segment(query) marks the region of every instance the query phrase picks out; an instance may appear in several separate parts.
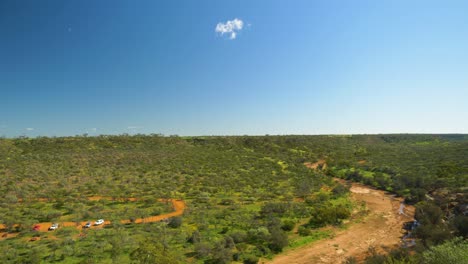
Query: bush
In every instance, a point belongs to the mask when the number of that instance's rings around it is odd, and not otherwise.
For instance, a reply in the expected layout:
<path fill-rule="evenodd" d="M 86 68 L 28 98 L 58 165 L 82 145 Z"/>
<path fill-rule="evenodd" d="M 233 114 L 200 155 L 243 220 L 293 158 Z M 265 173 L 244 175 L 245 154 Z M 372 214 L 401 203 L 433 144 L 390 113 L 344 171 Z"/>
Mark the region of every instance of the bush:
<path fill-rule="evenodd" d="M 130 258 L 132 261 L 132 263 L 144 263 L 165 264 L 178 264 L 180 263 L 173 253 L 166 250 L 159 244 L 147 243 L 141 243 L 139 247 L 130 253 Z"/>
<path fill-rule="evenodd" d="M 457 215 L 453 220 L 453 224 L 456 229 L 457 229 L 458 233 L 458 235 L 465 237 L 468 237 L 468 216 L 461 215 Z"/>
<path fill-rule="evenodd" d="M 210 244 L 209 244 L 205 242 L 195 243 L 195 252 L 197 257 L 199 258 L 203 258 L 209 256 L 211 253 L 211 248 Z"/>
<path fill-rule="evenodd" d="M 172 228 L 177 228 L 181 226 L 182 224 L 182 218 L 180 217 L 172 217 L 169 221 L 168 226 Z"/>
<path fill-rule="evenodd" d="M 322 227 L 329 224 L 337 224 L 341 223 L 341 220 L 349 217 L 351 212 L 350 209 L 343 205 L 332 206 L 331 204 L 327 204 L 316 208 L 314 208 L 313 212 L 308 224 L 311 227 L 317 228 L 318 227 Z"/>
<path fill-rule="evenodd" d="M 221 205 L 225 205 L 226 206 L 235 204 L 234 200 L 232 199 L 222 199 L 219 204 Z"/>
<path fill-rule="evenodd" d="M 304 226 L 299 226 L 298 230 L 298 234 L 301 236 L 307 236 L 311 235 L 311 230 L 308 228 Z"/>
<path fill-rule="evenodd" d="M 432 247 L 427 251 L 423 253 L 423 262 L 427 264 L 463 263 L 467 263 L 468 257 L 468 242 L 460 238 L 456 238 L 452 240 L 441 245 Z"/>
<path fill-rule="evenodd" d="M 259 260 L 259 258 L 257 256 L 253 255 L 248 255 L 244 256 L 243 264 L 244 263 L 245 264 L 257 264 Z"/>
<path fill-rule="evenodd" d="M 288 238 L 286 233 L 282 230 L 278 228 L 279 229 L 272 229 L 269 241 L 269 247 L 273 252 L 278 253 L 276 252 L 281 252 L 284 247 L 288 245 Z"/>
<path fill-rule="evenodd" d="M 241 243 L 246 241 L 247 239 L 247 233 L 243 231 L 237 231 L 229 234 L 232 239 L 233 239 L 235 243 Z"/>
<path fill-rule="evenodd" d="M 294 229 L 295 224 L 296 223 L 292 220 L 289 219 L 284 221 L 281 227 L 282 230 L 286 231 L 290 231 Z"/>
<path fill-rule="evenodd" d="M 266 216 L 273 215 L 281 216 L 286 213 L 288 209 L 288 205 L 286 203 L 276 202 L 269 202 L 262 206 L 260 213 L 262 216 Z"/>
<path fill-rule="evenodd" d="M 345 194 L 349 192 L 349 188 L 341 184 L 339 184 L 333 188 L 332 191 L 333 195 L 336 197 L 338 197 Z"/>
<path fill-rule="evenodd" d="M 187 242 L 192 243 L 190 244 L 199 243 L 201 240 L 201 236 L 198 230 L 197 230 L 193 232 L 191 236 L 187 239 Z"/>

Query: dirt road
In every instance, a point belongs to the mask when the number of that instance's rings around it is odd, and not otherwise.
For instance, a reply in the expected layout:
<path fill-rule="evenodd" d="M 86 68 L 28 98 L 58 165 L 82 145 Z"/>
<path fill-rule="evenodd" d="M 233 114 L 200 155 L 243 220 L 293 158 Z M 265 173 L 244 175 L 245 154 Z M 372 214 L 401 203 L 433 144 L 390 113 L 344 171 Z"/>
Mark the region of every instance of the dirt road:
<path fill-rule="evenodd" d="M 144 223 L 157 222 L 171 217 L 178 216 L 182 215 L 186 207 L 184 200 L 170 199 L 166 200 L 158 199 L 157 202 L 163 202 L 167 201 L 172 203 L 174 210 L 173 212 L 165 214 L 143 218 L 139 218 L 135 219 L 134 223 Z M 60 227 L 74 226 L 78 229 L 82 229 L 82 228 L 88 221 L 83 221 L 78 226 L 76 222 L 59 222 Z M 45 222 L 41 223 L 34 224 L 38 227 L 37 231 L 46 232 L 48 231 L 48 228 L 53 224 L 50 222 Z M 107 199 L 109 200 L 113 198 L 109 197 L 99 197 L 90 197 L 87 199 L 95 201 L 96 200 Z M 93 226 L 90 228 L 102 228 L 104 225 L 112 223 L 109 221 L 105 221 L 103 225 L 97 226 Z M 8 234 L 0 233 L 6 237 L 15 236 L 16 233 Z M 138 198 L 127 198 L 124 200 L 131 201 L 136 201 Z M 130 223 L 130 220 L 121 220 L 120 222 L 123 224 Z M 5 229 L 4 225 L 0 224 L 0 230 Z M 95 224 L 92 221 L 91 224 Z"/>
<path fill-rule="evenodd" d="M 352 199 L 358 202 L 365 202 L 369 213 L 360 221 L 354 223 L 350 223 L 348 228 L 344 230 L 336 230 L 334 238 L 321 240 L 314 243 L 285 253 L 277 256 L 271 261 L 264 263 L 271 263 L 278 264 L 282 263 L 289 264 L 322 263 L 342 263 L 347 257 L 352 256 L 362 261 L 368 254 L 369 247 L 374 247 L 379 253 L 400 246 L 404 230 L 402 229 L 403 223 L 414 219 L 414 207 L 410 206 L 404 206 L 404 215 L 399 212 L 402 199 L 393 197 L 383 191 L 374 189 L 367 186 L 356 183 L 352 183 L 350 190 Z M 316 164 L 310 164 L 311 167 Z M 337 181 L 343 181 L 336 178 Z"/>

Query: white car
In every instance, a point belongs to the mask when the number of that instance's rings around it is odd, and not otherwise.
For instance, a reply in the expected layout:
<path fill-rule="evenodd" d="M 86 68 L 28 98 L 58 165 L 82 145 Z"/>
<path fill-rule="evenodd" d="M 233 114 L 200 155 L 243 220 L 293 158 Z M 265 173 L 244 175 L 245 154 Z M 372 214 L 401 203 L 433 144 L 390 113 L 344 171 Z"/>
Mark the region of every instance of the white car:
<path fill-rule="evenodd" d="M 100 219 L 98 220 L 93 224 L 97 226 L 98 225 L 100 225 L 104 223 L 104 219 Z"/>
<path fill-rule="evenodd" d="M 55 224 L 51 224 L 53 225 L 49 227 L 48 230 L 51 231 L 55 230 L 59 227 L 58 223 L 53 223 Z"/>

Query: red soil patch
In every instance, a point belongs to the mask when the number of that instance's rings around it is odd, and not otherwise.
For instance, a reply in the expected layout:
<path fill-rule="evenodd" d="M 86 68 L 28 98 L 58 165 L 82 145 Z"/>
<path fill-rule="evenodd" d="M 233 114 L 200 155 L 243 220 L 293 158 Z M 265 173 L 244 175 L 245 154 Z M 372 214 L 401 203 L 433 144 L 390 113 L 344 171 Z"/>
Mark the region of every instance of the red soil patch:
<path fill-rule="evenodd" d="M 18 236 L 19 233 L 12 233 L 0 232 L 0 241 L 8 238 L 12 238 Z"/>

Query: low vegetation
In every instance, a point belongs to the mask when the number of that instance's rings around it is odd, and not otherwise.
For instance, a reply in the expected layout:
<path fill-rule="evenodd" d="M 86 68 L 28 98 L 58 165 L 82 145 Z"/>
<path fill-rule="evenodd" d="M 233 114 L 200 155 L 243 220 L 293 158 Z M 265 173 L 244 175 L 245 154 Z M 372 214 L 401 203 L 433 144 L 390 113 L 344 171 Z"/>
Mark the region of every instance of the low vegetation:
<path fill-rule="evenodd" d="M 293 248 L 331 235 L 318 229 L 327 225 L 340 225 L 343 220 L 349 217 L 355 205 L 350 202 L 347 188 L 333 181 L 330 176 L 357 181 L 396 193 L 417 206 L 417 218 L 422 225 L 414 232 L 421 241 L 414 249 L 418 252 L 435 252 L 449 242 L 447 248 L 465 247 L 464 240 L 454 238 L 467 236 L 467 216 L 468 137 L 464 135 L 405 135 L 337 136 L 189 137 L 152 135 L 120 136 L 0 139 L 0 223 L 6 226 L 0 245 L 5 263 L 225 263 L 233 262 L 256 263 L 260 257 L 269 257 L 287 248 Z M 188 204 L 183 216 L 170 219 L 166 222 L 142 224 L 120 224 L 84 231 L 66 227 L 46 233 L 37 233 L 30 228 L 39 221 L 85 221 L 90 218 L 129 219 L 171 211 L 167 204 L 153 202 L 157 199 L 182 199 Z M 327 166 L 320 170 L 311 170 L 304 166 L 304 162 L 313 162 L 324 158 Z M 401 261 L 410 255 L 401 253 L 387 256 L 374 255 L 369 261 L 378 261 L 390 256 Z M 88 201 L 91 196 L 113 197 L 114 201 Z M 437 257 L 426 253 L 417 253 L 412 260 Z M 129 197 L 141 197 L 138 202 L 127 202 L 120 200 Z M 37 201 L 45 198 L 51 202 Z"/>

